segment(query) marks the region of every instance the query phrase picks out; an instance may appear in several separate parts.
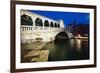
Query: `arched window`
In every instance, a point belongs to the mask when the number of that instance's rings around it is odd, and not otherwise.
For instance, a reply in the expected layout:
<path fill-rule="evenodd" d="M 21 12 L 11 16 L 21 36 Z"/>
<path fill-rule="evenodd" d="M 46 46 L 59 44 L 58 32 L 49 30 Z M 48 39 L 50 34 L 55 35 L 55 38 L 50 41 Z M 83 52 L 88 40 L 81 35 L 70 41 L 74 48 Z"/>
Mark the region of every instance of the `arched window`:
<path fill-rule="evenodd" d="M 49 27 L 49 23 L 48 20 L 45 20 L 44 25 L 45 27 Z"/>
<path fill-rule="evenodd" d="M 55 23 L 55 27 L 57 27 L 57 23 Z"/>
<path fill-rule="evenodd" d="M 22 15 L 21 16 L 21 25 L 27 25 L 32 26 L 33 24 L 32 18 L 29 16 L 25 14 L 24 14 Z"/>
<path fill-rule="evenodd" d="M 53 22 L 50 22 L 50 27 L 53 27 Z"/>
<path fill-rule="evenodd" d="M 58 29 L 60 27 L 59 23 L 58 25 Z"/>
<path fill-rule="evenodd" d="M 43 26 L 43 24 L 42 19 L 38 18 L 35 20 L 35 26 Z"/>

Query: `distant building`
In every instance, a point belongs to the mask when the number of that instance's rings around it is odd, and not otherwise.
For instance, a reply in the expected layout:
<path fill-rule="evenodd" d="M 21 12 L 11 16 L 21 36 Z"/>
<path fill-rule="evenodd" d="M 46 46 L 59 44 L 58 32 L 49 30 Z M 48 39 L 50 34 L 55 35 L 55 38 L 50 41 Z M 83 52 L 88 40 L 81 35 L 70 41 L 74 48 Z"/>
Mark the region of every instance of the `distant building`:
<path fill-rule="evenodd" d="M 74 26 L 73 24 L 68 24 L 70 25 L 66 26 L 67 31 L 71 33 L 73 33 L 74 29 L 73 30 Z"/>
<path fill-rule="evenodd" d="M 78 36 L 79 35 L 88 37 L 89 35 L 89 24 L 81 24 L 73 25 L 75 24 L 70 24 L 68 25 L 67 25 L 66 29 L 68 29 L 66 30 L 74 35 L 72 36 Z"/>

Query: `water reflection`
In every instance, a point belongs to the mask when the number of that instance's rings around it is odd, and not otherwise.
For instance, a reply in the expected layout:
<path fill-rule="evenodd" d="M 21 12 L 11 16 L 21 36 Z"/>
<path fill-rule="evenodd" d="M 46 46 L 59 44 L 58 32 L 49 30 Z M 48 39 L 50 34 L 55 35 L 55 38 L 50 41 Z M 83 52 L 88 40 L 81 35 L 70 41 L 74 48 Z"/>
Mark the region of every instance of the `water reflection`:
<path fill-rule="evenodd" d="M 70 47 L 73 48 L 74 46 L 74 40 L 72 38 L 70 41 Z"/>
<path fill-rule="evenodd" d="M 77 48 L 80 49 L 81 47 L 81 40 L 77 39 L 76 41 L 77 45 Z"/>
<path fill-rule="evenodd" d="M 79 39 L 75 39 L 75 43 L 77 51 L 80 51 L 81 49 L 81 40 Z"/>
<path fill-rule="evenodd" d="M 72 39 L 68 40 L 57 40 L 53 43 L 52 41 L 52 43 L 48 43 L 46 47 L 44 48 L 49 50 L 49 56 L 48 61 L 57 61 L 72 60 L 76 60 L 85 59 L 89 59 L 89 51 L 88 44 L 88 40 L 86 41 L 83 40 L 85 39 Z"/>
<path fill-rule="evenodd" d="M 83 42 L 79 39 L 71 39 L 70 42 L 70 48 L 72 49 L 76 48 L 77 51 L 80 51 L 81 49 L 81 42 Z"/>

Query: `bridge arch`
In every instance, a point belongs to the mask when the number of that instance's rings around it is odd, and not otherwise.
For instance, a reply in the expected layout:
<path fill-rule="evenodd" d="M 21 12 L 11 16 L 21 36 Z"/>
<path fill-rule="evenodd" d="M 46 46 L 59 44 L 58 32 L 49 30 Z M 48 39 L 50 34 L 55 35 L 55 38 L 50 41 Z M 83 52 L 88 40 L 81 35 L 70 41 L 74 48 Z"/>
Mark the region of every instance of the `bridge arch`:
<path fill-rule="evenodd" d="M 69 39 L 70 38 L 67 32 L 63 31 L 61 32 L 60 32 L 55 36 L 55 40 L 58 39 Z"/>
<path fill-rule="evenodd" d="M 33 22 L 31 16 L 29 16 L 25 14 L 21 15 L 21 25 L 33 26 L 31 25 L 33 25 Z"/>
<path fill-rule="evenodd" d="M 44 25 L 45 27 L 49 27 L 49 21 L 47 20 L 45 20 Z"/>
<path fill-rule="evenodd" d="M 67 43 L 69 40 L 68 39 L 70 38 L 67 32 L 62 32 L 64 31 L 60 32 L 56 35 L 54 40 L 54 44 L 62 44 L 63 46 L 63 43 Z"/>
<path fill-rule="evenodd" d="M 43 22 L 41 18 L 36 18 L 35 22 L 35 26 L 43 26 Z"/>

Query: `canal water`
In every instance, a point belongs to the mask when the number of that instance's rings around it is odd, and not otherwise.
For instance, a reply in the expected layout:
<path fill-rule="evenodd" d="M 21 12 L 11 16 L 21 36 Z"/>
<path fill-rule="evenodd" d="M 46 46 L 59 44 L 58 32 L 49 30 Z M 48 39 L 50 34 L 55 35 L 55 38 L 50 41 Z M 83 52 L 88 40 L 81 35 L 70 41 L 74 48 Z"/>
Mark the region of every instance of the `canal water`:
<path fill-rule="evenodd" d="M 46 47 L 43 49 L 45 49 L 49 50 L 49 54 L 48 61 L 60 61 L 75 60 L 82 60 L 89 59 L 89 44 L 88 39 L 71 39 L 67 40 L 69 39 L 66 39 L 62 40 L 64 39 L 60 40 L 62 39 L 58 39 L 53 42 L 48 43 Z"/>

